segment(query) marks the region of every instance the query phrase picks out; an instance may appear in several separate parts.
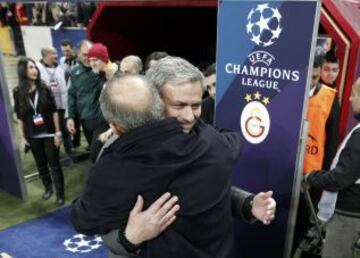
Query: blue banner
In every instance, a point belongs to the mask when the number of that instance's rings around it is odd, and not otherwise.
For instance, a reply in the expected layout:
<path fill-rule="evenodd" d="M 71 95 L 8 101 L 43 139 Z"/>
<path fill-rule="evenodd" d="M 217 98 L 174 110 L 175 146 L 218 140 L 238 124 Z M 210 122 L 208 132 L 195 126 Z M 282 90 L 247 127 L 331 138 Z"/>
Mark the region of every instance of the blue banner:
<path fill-rule="evenodd" d="M 311 67 L 313 36 L 317 35 L 318 15 L 318 1 L 260 1 L 224 0 L 219 3 L 218 24 L 217 83 L 216 102 L 216 126 L 230 128 L 241 132 L 246 143 L 240 160 L 237 165 L 233 180 L 234 185 L 255 193 L 262 191 L 273 190 L 277 204 L 276 220 L 270 226 L 256 225 L 249 225 L 240 222 L 236 223 L 235 245 L 237 257 L 246 258 L 268 257 L 279 258 L 284 256 L 285 245 L 294 178 L 296 174 L 300 138 L 304 112 L 304 105 L 309 66 Z"/>
<path fill-rule="evenodd" d="M 54 48 L 56 49 L 60 57 L 62 56 L 61 45 L 61 41 L 65 39 L 72 41 L 74 45 L 74 49 L 76 49 L 77 44 L 81 41 L 87 39 L 86 30 L 81 28 L 62 28 L 58 30 L 51 29 L 51 34 Z"/>
<path fill-rule="evenodd" d="M 0 171 L 0 189 L 12 194 L 18 197 L 23 198 L 25 197 L 24 183 L 24 179 L 20 170 L 19 159 L 20 161 L 17 151 L 15 151 L 15 140 L 12 128 L 11 119 L 11 110 L 7 85 L 5 84 L 4 71 L 2 60 L 2 55 L 0 52 L 0 122 L 0 162 L 1 166 Z"/>

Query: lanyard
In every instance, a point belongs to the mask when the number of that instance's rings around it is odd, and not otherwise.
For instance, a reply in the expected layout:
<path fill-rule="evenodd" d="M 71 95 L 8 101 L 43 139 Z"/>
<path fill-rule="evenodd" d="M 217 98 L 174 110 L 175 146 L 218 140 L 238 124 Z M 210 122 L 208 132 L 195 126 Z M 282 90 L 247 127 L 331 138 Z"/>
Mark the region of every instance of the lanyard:
<path fill-rule="evenodd" d="M 34 103 L 29 96 L 28 100 L 29 98 L 29 103 L 30 105 L 33 109 L 35 113 L 35 115 L 37 114 L 36 110 L 38 103 L 39 95 L 38 90 L 36 90 L 35 94 Z"/>
<path fill-rule="evenodd" d="M 48 67 L 45 65 L 41 63 L 43 65 L 44 69 L 49 76 L 50 81 L 54 80 L 55 75 L 57 67 L 53 67 L 51 68 L 50 66 L 50 69 L 54 69 L 54 71 L 52 73 L 50 72 Z"/>

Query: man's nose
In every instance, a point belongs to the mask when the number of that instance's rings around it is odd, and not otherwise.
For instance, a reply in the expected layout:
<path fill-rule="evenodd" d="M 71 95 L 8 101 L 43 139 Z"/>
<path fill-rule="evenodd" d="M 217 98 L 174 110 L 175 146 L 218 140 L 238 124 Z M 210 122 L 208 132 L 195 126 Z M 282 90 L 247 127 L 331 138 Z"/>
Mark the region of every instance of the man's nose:
<path fill-rule="evenodd" d="M 183 119 L 187 121 L 188 122 L 192 122 L 195 118 L 193 111 L 191 107 L 192 106 L 187 106 L 189 107 L 184 108 L 183 113 Z"/>

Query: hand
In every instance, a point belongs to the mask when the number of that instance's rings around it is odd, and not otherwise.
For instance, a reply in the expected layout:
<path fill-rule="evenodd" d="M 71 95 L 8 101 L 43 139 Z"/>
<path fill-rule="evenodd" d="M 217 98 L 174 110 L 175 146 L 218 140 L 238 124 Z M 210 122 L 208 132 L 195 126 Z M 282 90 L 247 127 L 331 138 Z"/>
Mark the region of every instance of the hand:
<path fill-rule="evenodd" d="M 176 196 L 171 197 L 171 193 L 165 193 L 158 199 L 146 210 L 142 211 L 144 203 L 143 198 L 139 195 L 138 195 L 136 203 L 134 207 L 131 211 L 129 217 L 125 230 L 125 235 L 126 239 L 135 245 L 138 245 L 145 241 L 152 239 L 156 237 L 160 234 L 170 225 L 174 222 L 176 218 L 175 213 L 179 210 L 180 206 L 176 202 L 178 201 L 178 197 Z"/>
<path fill-rule="evenodd" d="M 57 149 L 58 148 L 61 146 L 62 141 L 62 137 L 60 136 L 55 135 L 54 138 L 54 143 Z"/>
<path fill-rule="evenodd" d="M 306 179 L 309 174 L 307 174 L 303 176 L 301 183 L 300 191 L 304 193 L 305 192 L 310 188 L 310 186 Z"/>
<path fill-rule="evenodd" d="M 22 136 L 22 145 L 25 146 L 25 145 L 30 146 L 30 145 L 24 136 L 23 138 Z"/>
<path fill-rule="evenodd" d="M 266 225 L 270 224 L 273 219 L 275 218 L 276 204 L 275 200 L 272 198 L 273 192 L 271 191 L 267 191 L 269 192 L 261 192 L 259 193 L 254 197 L 251 211 L 253 216 L 264 224 Z"/>
<path fill-rule="evenodd" d="M 76 133 L 75 124 L 74 120 L 70 118 L 68 118 L 67 121 L 67 127 L 68 131 L 72 134 L 75 134 Z"/>
<path fill-rule="evenodd" d="M 111 128 L 106 131 L 98 135 L 98 140 L 102 142 L 103 143 L 104 143 L 111 137 L 112 133 L 112 129 Z"/>

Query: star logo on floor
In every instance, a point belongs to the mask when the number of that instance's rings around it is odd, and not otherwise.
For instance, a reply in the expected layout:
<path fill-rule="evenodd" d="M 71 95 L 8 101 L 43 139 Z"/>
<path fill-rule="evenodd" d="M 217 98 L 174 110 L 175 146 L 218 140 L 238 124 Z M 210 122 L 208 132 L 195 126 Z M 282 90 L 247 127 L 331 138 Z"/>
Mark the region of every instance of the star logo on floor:
<path fill-rule="evenodd" d="M 101 247 L 102 245 L 101 243 L 103 242 L 100 236 L 88 236 L 81 234 L 77 234 L 72 237 L 64 241 L 63 244 L 65 246 L 65 250 L 66 250 L 73 253 L 88 253 L 97 249 Z"/>

